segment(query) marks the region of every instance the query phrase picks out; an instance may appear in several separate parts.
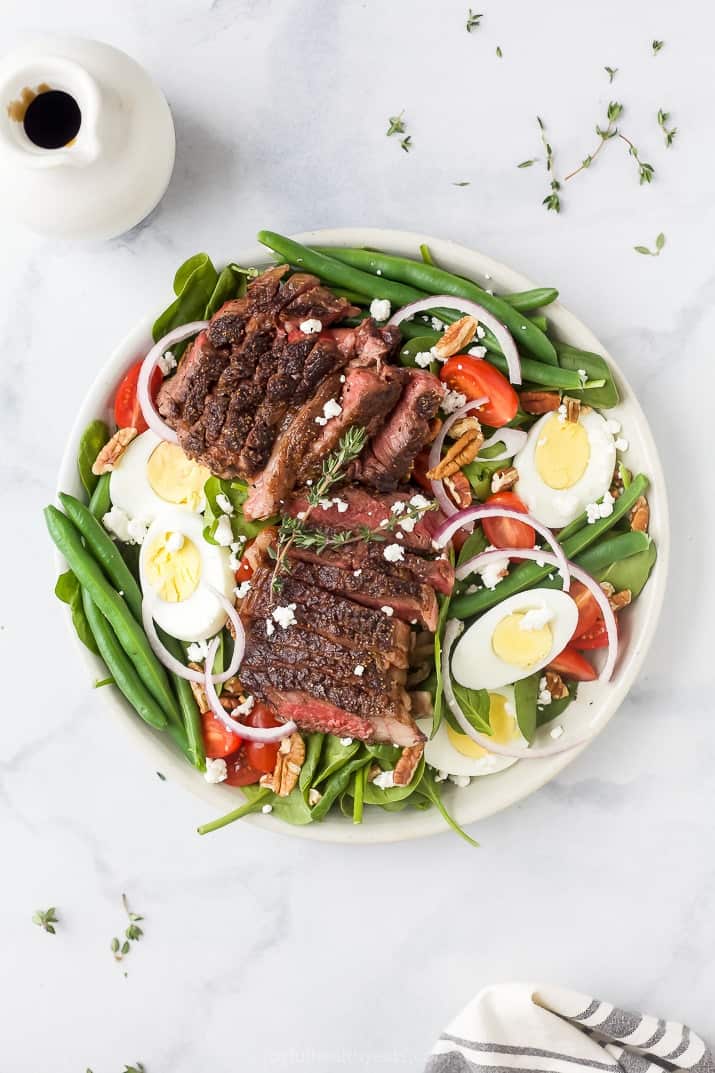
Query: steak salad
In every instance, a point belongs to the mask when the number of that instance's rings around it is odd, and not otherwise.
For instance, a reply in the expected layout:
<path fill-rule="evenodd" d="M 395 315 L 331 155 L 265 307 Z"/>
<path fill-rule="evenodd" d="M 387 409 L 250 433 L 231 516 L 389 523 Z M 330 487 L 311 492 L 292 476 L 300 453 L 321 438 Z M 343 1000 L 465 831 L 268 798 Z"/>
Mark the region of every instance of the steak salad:
<path fill-rule="evenodd" d="M 154 323 L 155 345 L 126 372 L 113 397 L 113 422 L 93 421 L 82 437 L 77 465 L 87 500 L 65 494 L 45 511 L 49 532 L 70 567 L 58 580 L 56 594 L 70 606 L 77 634 L 106 664 L 109 678 L 148 725 L 167 734 L 206 780 L 242 788 L 235 810 L 200 829 L 204 833 L 258 810 L 297 825 L 321 821 L 331 812 L 361 824 L 370 805 L 391 811 L 436 808 L 468 842 L 444 802 L 475 778 L 579 746 L 590 737 L 559 721 L 581 684 L 612 677 L 618 653 L 618 618 L 644 587 L 655 560 L 644 475 L 629 472 L 624 429 L 606 413 L 619 399 L 606 361 L 554 340 L 542 310 L 558 296 L 552 288 L 501 296 L 435 266 L 425 248 L 420 261 L 359 249 L 312 249 L 268 231 L 258 235 L 280 263 L 263 270 L 230 264 L 219 273 L 205 254 L 193 256 L 176 272 L 174 302 Z"/>

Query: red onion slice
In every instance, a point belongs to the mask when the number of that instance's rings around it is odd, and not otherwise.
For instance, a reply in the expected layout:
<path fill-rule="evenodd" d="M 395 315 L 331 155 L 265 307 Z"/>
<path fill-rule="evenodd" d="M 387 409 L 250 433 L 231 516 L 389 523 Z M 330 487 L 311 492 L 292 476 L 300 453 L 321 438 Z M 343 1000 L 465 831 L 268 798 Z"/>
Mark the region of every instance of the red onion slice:
<path fill-rule="evenodd" d="M 501 442 L 504 443 L 504 450 L 498 454 L 490 457 L 488 461 L 492 462 L 514 457 L 523 447 L 527 439 L 527 433 L 522 430 L 503 427 L 494 432 L 481 446 L 478 457 L 481 457 L 483 451 Z"/>
<path fill-rule="evenodd" d="M 570 587 L 569 564 L 558 541 L 552 531 L 527 513 L 523 513 L 505 508 L 478 504 L 458 512 L 441 524 L 434 533 L 433 540 L 438 547 L 444 547 L 458 529 L 462 528 L 467 522 L 477 522 L 484 518 L 501 517 L 523 522 L 533 528 L 552 547 L 558 568 L 562 575 L 564 591 L 568 592 Z M 545 562 L 549 559 L 539 551 L 537 557 Z M 520 551 L 527 551 L 531 549 L 520 549 Z M 502 552 L 502 558 L 507 553 Z"/>
<path fill-rule="evenodd" d="M 196 321 L 178 327 L 169 332 L 152 347 L 145 357 L 141 367 L 137 383 L 137 396 L 142 413 L 149 428 L 162 439 L 174 443 L 178 443 L 178 438 L 174 430 L 165 423 L 158 413 L 151 398 L 150 383 L 153 372 L 163 354 L 172 346 L 196 334 L 208 325 L 209 321 Z"/>
<path fill-rule="evenodd" d="M 218 697 L 212 675 L 207 671 L 203 680 L 205 690 L 212 713 L 229 729 L 243 739 L 266 743 L 274 742 L 288 736 L 297 730 L 297 726 L 292 720 L 277 727 L 263 728 L 250 726 L 233 719 L 223 708 Z M 212 666 L 218 644 L 218 638 L 214 638 L 210 645 L 206 663 L 207 668 Z"/>
<path fill-rule="evenodd" d="M 428 460 L 429 468 L 434 469 L 440 461 L 442 448 L 447 434 L 456 421 L 463 417 L 472 410 L 480 407 L 489 401 L 487 397 L 468 401 L 448 416 L 442 425 L 439 432 L 431 446 Z M 433 492 L 443 512 L 448 518 L 454 515 L 458 509 L 452 502 L 444 488 L 443 481 L 439 480 L 430 480 Z"/>
<path fill-rule="evenodd" d="M 602 670 L 598 680 L 609 681 L 614 669 L 618 651 L 618 636 L 616 619 L 607 597 L 597 580 L 570 560 L 567 565 L 569 573 L 588 588 L 595 598 L 603 615 L 608 641 L 608 654 Z M 483 552 L 462 564 L 456 571 L 457 579 L 462 580 L 476 569 L 496 559 L 507 557 L 527 559 L 555 566 L 560 568 L 559 557 L 544 550 L 512 548 L 506 548 L 493 551 Z M 564 591 L 568 591 L 565 584 Z"/>
<path fill-rule="evenodd" d="M 387 323 L 387 326 L 395 326 L 419 313 L 439 307 L 451 309 L 466 315 L 471 315 L 492 332 L 499 344 L 507 364 L 508 374 L 510 382 L 519 386 L 522 382 L 521 365 L 517 347 L 510 333 L 500 320 L 479 304 L 470 300 L 458 298 L 448 295 L 435 295 L 406 305 L 396 312 Z"/>
<path fill-rule="evenodd" d="M 145 597 L 142 603 L 142 623 L 151 647 L 160 662 L 174 674 L 189 681 L 203 684 L 206 676 L 206 671 L 198 671 L 186 666 L 169 652 L 159 638 L 154 621 L 150 601 Z M 222 672 L 211 676 L 213 683 L 224 683 L 236 674 L 242 661 L 245 650 L 245 632 L 239 614 L 227 598 L 212 586 L 206 585 L 221 604 L 233 626 L 235 636 L 232 657 L 228 667 Z M 213 660 L 206 660 L 206 667 L 213 667 Z"/>
<path fill-rule="evenodd" d="M 450 657 L 453 646 L 462 629 L 462 623 L 453 619 L 448 622 L 445 632 L 442 656 L 442 672 L 444 693 L 450 710 L 464 733 L 490 753 L 520 760 L 529 760 L 542 759 L 561 754 L 576 748 L 591 740 L 595 733 L 593 729 L 568 741 L 561 739 L 553 744 L 526 748 L 506 745 L 495 742 L 490 736 L 477 731 L 466 718 L 455 696 L 450 673 Z"/>

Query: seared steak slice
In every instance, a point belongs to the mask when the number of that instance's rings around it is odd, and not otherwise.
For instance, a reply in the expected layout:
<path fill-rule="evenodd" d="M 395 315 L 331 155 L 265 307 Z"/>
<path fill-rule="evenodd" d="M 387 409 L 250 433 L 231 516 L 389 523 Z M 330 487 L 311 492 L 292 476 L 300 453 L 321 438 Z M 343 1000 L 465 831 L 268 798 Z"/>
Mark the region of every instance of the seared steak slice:
<path fill-rule="evenodd" d="M 395 666 L 401 668 L 407 667 L 411 635 L 408 625 L 385 614 L 356 604 L 351 601 L 302 583 L 288 574 L 281 576 L 282 585 L 278 596 L 271 591 L 272 569 L 262 566 L 252 577 L 250 590 L 241 606 L 241 615 L 266 619 L 277 605 L 296 604 L 295 616 L 298 623 L 352 651 L 363 651 L 366 647 L 379 652 Z"/>
<path fill-rule="evenodd" d="M 417 745 L 424 741 L 424 736 L 408 714 L 380 712 L 364 717 L 298 688 L 292 689 L 270 683 L 264 685 L 266 699 L 275 709 L 280 720 L 293 720 L 303 729 L 309 732 L 319 732 L 349 737 L 370 742 L 391 743 L 405 747 Z"/>
<path fill-rule="evenodd" d="M 196 338 L 174 376 L 163 384 L 158 397 L 159 411 L 171 425 L 179 421 L 188 426 L 199 420 L 203 413 L 206 399 L 228 363 L 228 356 L 216 350 L 209 340 L 208 333 L 205 329 Z"/>
<path fill-rule="evenodd" d="M 454 568 L 445 557 L 429 558 L 404 549 L 404 559 L 393 564 L 384 559 L 384 542 L 360 540 L 334 548 L 327 548 L 320 552 L 292 546 L 290 552 L 291 558 L 313 563 L 327 563 L 347 571 L 361 570 L 367 566 L 388 576 L 421 582 L 432 587 L 437 592 L 451 595 L 454 585 Z M 328 535 L 336 531 L 320 527 Z M 307 524 L 312 527 L 310 518 Z"/>
<path fill-rule="evenodd" d="M 392 490 L 407 476 L 416 456 L 429 440 L 431 420 L 435 417 L 445 393 L 445 388 L 433 374 L 424 370 L 410 369 L 408 383 L 399 401 L 382 428 L 375 434 L 366 452 L 354 463 L 353 474 L 355 478 L 380 490 Z"/>
<path fill-rule="evenodd" d="M 347 485 L 339 488 L 330 501 L 330 506 L 312 508 L 308 525 L 342 531 L 347 530 L 359 531 L 363 527 L 380 534 L 384 535 L 384 527 L 380 524 L 393 518 L 392 505 L 398 501 L 407 503 L 415 493 L 413 489 L 405 492 L 378 495 L 364 488 Z M 426 521 L 431 517 L 429 512 L 417 521 L 412 532 L 403 531 L 403 539 L 399 542 L 406 548 L 420 553 L 434 554 L 431 532 Z M 297 494 L 286 504 L 285 509 L 292 517 L 307 510 L 308 504 L 305 495 Z M 336 498 L 348 503 L 347 510 L 342 510 L 332 501 Z"/>
<path fill-rule="evenodd" d="M 290 573 L 294 579 L 346 597 L 364 606 L 379 609 L 386 607 L 392 608 L 396 616 L 406 622 L 419 624 L 432 631 L 437 628 L 438 608 L 435 592 L 431 587 L 412 580 L 387 575 L 367 566 L 357 571 L 344 570 L 328 562 L 316 562 L 312 563 L 297 561 L 289 554 L 291 560 Z"/>
<path fill-rule="evenodd" d="M 293 322 L 297 326 L 307 319 L 319 319 L 323 328 L 348 317 L 355 315 L 360 311 L 344 299 L 335 295 L 320 283 L 316 277 L 305 273 L 294 273 L 281 290 L 281 320 Z"/>

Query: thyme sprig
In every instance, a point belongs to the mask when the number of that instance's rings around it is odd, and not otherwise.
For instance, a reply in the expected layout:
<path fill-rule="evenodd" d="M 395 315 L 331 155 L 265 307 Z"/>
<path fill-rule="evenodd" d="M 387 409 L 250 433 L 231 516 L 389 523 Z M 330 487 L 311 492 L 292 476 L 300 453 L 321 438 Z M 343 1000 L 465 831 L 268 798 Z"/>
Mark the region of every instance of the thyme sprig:
<path fill-rule="evenodd" d="M 664 46 L 665 42 L 661 40 L 656 40 L 654 39 L 651 46 L 654 57 L 661 51 Z"/>
<path fill-rule="evenodd" d="M 609 83 L 613 83 L 615 77 L 619 70 L 618 68 L 613 68 L 607 65 L 603 67 L 607 73 L 609 77 Z"/>
<path fill-rule="evenodd" d="M 559 195 L 561 184 L 555 176 L 553 150 L 551 145 L 546 135 L 546 127 L 541 117 L 537 116 L 537 121 L 539 128 L 541 140 L 546 153 L 546 170 L 550 178 L 550 190 L 544 198 L 542 204 L 546 206 L 547 211 L 554 211 L 559 213 L 561 208 L 561 203 Z"/>
<path fill-rule="evenodd" d="M 653 251 L 648 247 L 641 245 L 634 246 L 634 250 L 640 254 L 651 256 L 659 256 L 665 246 L 666 240 L 665 234 L 661 232 L 657 236 L 655 242 L 655 248 Z"/>
<path fill-rule="evenodd" d="M 403 118 L 404 114 L 404 109 L 397 115 L 389 117 L 388 122 L 388 128 L 385 135 L 389 137 L 397 134 L 401 134 L 405 132 L 406 128 Z"/>
<path fill-rule="evenodd" d="M 468 33 L 471 33 L 473 29 L 480 28 L 481 23 L 480 21 L 483 16 L 483 13 L 476 13 L 469 7 L 465 26 Z"/>
<path fill-rule="evenodd" d="M 669 128 L 667 125 L 670 119 L 670 113 L 660 108 L 657 114 L 657 121 L 659 126 L 663 133 L 666 147 L 671 147 L 677 134 L 677 127 Z"/>
<path fill-rule="evenodd" d="M 117 936 L 113 937 L 110 944 L 110 948 L 114 956 L 115 961 L 121 961 L 131 951 L 131 943 L 139 941 L 143 935 L 143 929 L 139 927 L 139 922 L 143 920 L 142 916 L 131 911 L 126 894 L 122 893 L 122 904 L 129 920 L 129 923 L 124 932 L 124 937 L 121 941 Z"/>
<path fill-rule="evenodd" d="M 41 928 L 45 931 L 51 934 L 56 934 L 55 924 L 60 923 L 56 914 L 56 907 L 51 907 L 46 910 L 37 910 L 33 913 L 32 918 L 33 923 Z"/>
<path fill-rule="evenodd" d="M 637 165 L 640 185 L 649 184 L 652 182 L 655 172 L 654 168 L 650 163 L 640 160 L 639 151 L 632 141 L 620 132 L 618 132 L 618 136 L 628 147 L 629 155 L 635 159 Z"/>
<path fill-rule="evenodd" d="M 600 140 L 595 150 L 584 158 L 579 166 L 565 176 L 564 182 L 568 181 L 584 170 L 589 168 L 606 143 L 618 134 L 617 122 L 623 112 L 623 105 L 619 102 L 613 101 L 608 104 L 607 115 L 607 123 L 605 127 L 596 125 L 596 132 Z"/>

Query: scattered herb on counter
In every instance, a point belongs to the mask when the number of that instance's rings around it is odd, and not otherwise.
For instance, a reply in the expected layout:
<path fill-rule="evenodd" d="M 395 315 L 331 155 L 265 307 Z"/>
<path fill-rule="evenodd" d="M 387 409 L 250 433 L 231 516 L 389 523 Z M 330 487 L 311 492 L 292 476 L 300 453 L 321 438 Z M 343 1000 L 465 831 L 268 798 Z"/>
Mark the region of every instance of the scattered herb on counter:
<path fill-rule="evenodd" d="M 483 13 L 476 13 L 470 8 L 469 8 L 465 26 L 468 33 L 471 33 L 473 29 L 480 28 L 481 24 L 480 20 L 483 16 Z"/>
<path fill-rule="evenodd" d="M 661 51 L 664 46 L 665 42 L 663 41 L 653 39 L 652 44 L 652 50 L 654 57 Z"/>
<path fill-rule="evenodd" d="M 640 245 L 634 246 L 634 250 L 640 254 L 651 256 L 659 256 L 665 245 L 666 241 L 666 236 L 662 232 L 657 235 L 655 242 L 655 249 L 652 250 L 646 246 Z"/>
<path fill-rule="evenodd" d="M 409 152 L 412 146 L 412 139 L 410 135 L 408 135 L 401 139 L 400 145 L 404 152 Z"/>
<path fill-rule="evenodd" d="M 406 128 L 403 118 L 404 114 L 404 110 L 397 115 L 389 117 L 388 122 L 388 128 L 385 135 L 389 137 L 395 134 L 401 134 L 405 132 Z"/>
<path fill-rule="evenodd" d="M 496 50 L 496 54 L 497 58 L 501 58 L 503 57 L 503 53 L 501 47 L 497 44 Z"/>
<path fill-rule="evenodd" d="M 516 168 L 522 169 L 527 168 L 532 166 L 537 161 L 534 159 L 526 159 L 518 164 Z"/>
<path fill-rule="evenodd" d="M 537 116 L 537 122 L 539 127 L 541 140 L 546 153 L 546 170 L 550 178 L 550 191 L 543 199 L 542 204 L 546 206 L 547 211 L 554 211 L 559 213 L 561 208 L 559 193 L 561 186 L 560 182 L 555 178 L 554 167 L 553 152 L 552 147 L 546 136 L 546 129 L 541 117 Z"/>
<path fill-rule="evenodd" d="M 456 181 L 451 184 L 457 187 L 465 187 L 471 185 L 469 181 Z"/>
<path fill-rule="evenodd" d="M 162 772 L 158 771 L 156 773 L 158 777 L 161 781 L 166 781 L 166 777 Z"/>
<path fill-rule="evenodd" d="M 136 1062 L 135 1065 L 125 1065 L 124 1073 L 145 1073 L 145 1066 L 140 1062 Z"/>
<path fill-rule="evenodd" d="M 606 143 L 618 134 L 617 122 L 623 112 L 623 105 L 616 101 L 610 101 L 607 110 L 607 123 L 605 127 L 596 126 L 596 132 L 601 140 L 595 150 L 584 158 L 578 167 L 564 177 L 567 182 L 585 169 L 589 168 Z"/>
<path fill-rule="evenodd" d="M 635 160 L 638 168 L 639 180 L 640 185 L 649 184 L 652 182 L 655 173 L 655 169 L 651 164 L 641 160 L 639 155 L 639 151 L 630 139 L 618 131 L 618 137 L 628 145 L 628 152 Z"/>
<path fill-rule="evenodd" d="M 603 69 L 608 73 L 609 79 L 609 83 L 613 83 L 615 77 L 618 72 L 619 68 L 613 68 L 606 65 Z"/>
<path fill-rule="evenodd" d="M 110 944 L 110 948 L 116 961 L 121 961 L 131 951 L 131 943 L 139 941 L 143 935 L 143 931 L 139 926 L 139 922 L 143 920 L 142 916 L 131 911 L 128 902 L 126 894 L 122 893 L 122 905 L 129 919 L 129 923 L 124 932 L 124 939 L 120 941 L 118 937 L 113 937 Z"/>
<path fill-rule="evenodd" d="M 670 119 L 670 113 L 662 109 L 659 109 L 657 115 L 658 124 L 664 136 L 665 144 L 667 148 L 671 147 L 677 134 L 677 127 L 669 128 L 667 125 Z"/>
<path fill-rule="evenodd" d="M 45 931 L 51 934 L 56 934 L 55 924 L 60 923 L 56 914 L 56 907 L 51 907 L 46 910 L 38 910 L 33 913 L 32 918 L 33 923 L 41 928 Z"/>

